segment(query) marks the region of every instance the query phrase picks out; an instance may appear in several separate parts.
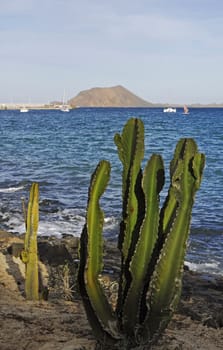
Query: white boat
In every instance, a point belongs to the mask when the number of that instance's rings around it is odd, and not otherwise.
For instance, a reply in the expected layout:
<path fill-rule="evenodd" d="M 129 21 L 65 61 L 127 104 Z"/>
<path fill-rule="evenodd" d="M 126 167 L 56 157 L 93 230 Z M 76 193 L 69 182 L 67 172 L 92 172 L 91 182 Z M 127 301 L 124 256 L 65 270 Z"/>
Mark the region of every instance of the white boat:
<path fill-rule="evenodd" d="M 185 104 L 183 108 L 184 108 L 184 110 L 183 114 L 189 114 L 189 110 L 187 106 Z"/>
<path fill-rule="evenodd" d="M 27 108 L 24 106 L 20 108 L 20 112 L 23 113 L 25 113 L 29 111 L 28 108 Z"/>
<path fill-rule="evenodd" d="M 165 113 L 176 113 L 176 108 L 168 107 L 169 108 L 164 108 L 163 111 Z"/>
<path fill-rule="evenodd" d="M 60 108 L 61 111 L 64 112 L 69 112 L 70 110 L 68 106 L 63 104 Z"/>

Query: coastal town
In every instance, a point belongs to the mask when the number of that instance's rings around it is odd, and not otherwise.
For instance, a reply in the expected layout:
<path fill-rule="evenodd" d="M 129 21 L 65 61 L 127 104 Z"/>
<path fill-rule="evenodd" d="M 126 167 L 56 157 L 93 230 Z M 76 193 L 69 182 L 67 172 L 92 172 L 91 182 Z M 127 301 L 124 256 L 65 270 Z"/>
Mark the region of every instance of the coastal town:
<path fill-rule="evenodd" d="M 62 105 L 62 103 L 58 103 L 40 104 L 24 104 L 20 103 L 16 104 L 11 103 L 7 104 L 8 103 L 3 103 L 1 104 L 0 105 L 0 110 L 18 110 L 20 111 L 25 108 L 25 109 L 30 110 L 60 110 Z M 70 110 L 73 107 L 69 105 Z"/>

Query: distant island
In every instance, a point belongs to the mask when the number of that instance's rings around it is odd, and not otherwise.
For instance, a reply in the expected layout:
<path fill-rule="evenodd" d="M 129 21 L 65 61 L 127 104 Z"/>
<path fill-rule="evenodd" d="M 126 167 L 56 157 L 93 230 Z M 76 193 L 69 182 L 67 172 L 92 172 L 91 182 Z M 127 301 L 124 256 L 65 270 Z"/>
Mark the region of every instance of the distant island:
<path fill-rule="evenodd" d="M 69 105 L 73 106 L 88 107 L 153 107 L 152 103 L 148 102 L 137 96 L 122 86 L 118 85 L 119 86 L 101 88 L 97 87 L 82 91 L 75 97 L 68 101 Z"/>
<path fill-rule="evenodd" d="M 121 85 L 119 85 L 112 87 L 96 87 L 86 90 L 80 92 L 74 97 L 69 100 L 68 103 L 72 108 L 79 107 L 142 107 L 153 108 L 157 107 L 161 108 L 168 107 L 182 108 L 183 104 L 157 103 L 149 102 L 139 97 Z M 196 103 L 187 105 L 190 108 L 223 108 L 223 103 L 221 104 L 211 103 L 213 104 L 205 104 Z"/>

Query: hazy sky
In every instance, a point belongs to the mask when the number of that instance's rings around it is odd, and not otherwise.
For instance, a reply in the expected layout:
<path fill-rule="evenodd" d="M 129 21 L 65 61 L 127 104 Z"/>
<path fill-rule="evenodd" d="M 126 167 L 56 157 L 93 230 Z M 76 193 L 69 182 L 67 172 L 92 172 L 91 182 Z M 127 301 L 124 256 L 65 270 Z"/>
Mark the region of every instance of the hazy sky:
<path fill-rule="evenodd" d="M 223 0 L 217 0 L 61 0 L 0 0 L 0 102 L 47 102 L 62 98 L 65 89 L 67 99 L 74 97 L 79 91 L 95 87 L 108 87 L 116 85 L 122 85 L 137 95 L 151 102 L 189 103 L 198 102 L 204 103 L 215 102 L 223 102 Z"/>

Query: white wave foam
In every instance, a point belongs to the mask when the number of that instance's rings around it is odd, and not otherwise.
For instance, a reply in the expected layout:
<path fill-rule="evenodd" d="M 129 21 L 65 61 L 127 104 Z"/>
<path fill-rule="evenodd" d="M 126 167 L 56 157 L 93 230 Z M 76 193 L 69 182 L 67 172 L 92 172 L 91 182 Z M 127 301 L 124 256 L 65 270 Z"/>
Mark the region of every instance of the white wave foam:
<path fill-rule="evenodd" d="M 25 186 L 19 186 L 15 187 L 3 188 L 0 188 L 0 192 L 3 193 L 11 193 L 22 190 L 22 188 L 23 190 Z"/>
<path fill-rule="evenodd" d="M 75 226 L 72 222 L 50 221 L 40 221 L 39 223 L 38 232 L 38 236 L 57 236 L 58 238 L 62 237 L 63 234 L 70 234 L 74 236 L 80 236 L 83 226 L 80 222 L 80 225 L 75 224 Z M 21 234 L 25 232 L 25 227 L 24 223 L 18 223 L 18 225 L 14 225 L 16 224 L 15 220 L 13 224 L 14 227 L 9 231 L 14 232 Z"/>
<path fill-rule="evenodd" d="M 69 234 L 78 237 L 80 237 L 82 231 L 85 223 L 85 217 L 84 217 L 80 215 L 74 215 L 69 221 L 61 220 L 62 219 L 51 221 L 40 221 L 39 224 L 38 234 L 41 236 L 55 236 L 60 237 L 64 234 Z M 109 219 L 105 224 L 105 228 L 103 229 L 107 232 L 107 236 L 109 235 L 108 231 L 112 231 L 116 225 L 114 221 Z"/>
<path fill-rule="evenodd" d="M 86 211 L 81 208 L 66 208 L 53 213 L 42 213 L 39 221 L 38 236 L 55 236 L 60 237 L 64 234 L 68 234 L 79 237 L 83 229 L 85 222 Z M 9 227 L 9 231 L 14 232 L 20 234 L 24 233 L 25 229 L 24 218 L 22 212 L 18 213 L 19 212 L 7 215 L 8 220 L 7 225 Z M 104 220 L 103 234 L 108 238 L 112 238 L 116 237 L 119 231 L 119 218 L 112 216 L 106 216 Z"/>
<path fill-rule="evenodd" d="M 104 233 L 107 238 L 113 238 L 118 235 L 119 229 L 119 223 L 120 225 L 119 219 L 113 216 L 109 217 L 106 217 L 104 220 L 104 230 L 103 228 Z"/>
<path fill-rule="evenodd" d="M 77 209 L 66 209 L 55 213 L 49 214 L 42 218 L 40 218 L 38 230 L 38 236 L 56 236 L 59 238 L 64 234 L 68 234 L 79 237 L 83 229 L 85 222 L 85 212 Z M 24 219 L 22 215 L 17 213 L 13 215 L 8 217 L 8 226 L 10 231 L 20 234 L 24 233 L 25 229 Z M 115 236 L 119 229 L 119 220 L 114 217 L 106 217 L 104 223 L 104 227 L 103 231 L 106 237 L 111 238 Z"/>
<path fill-rule="evenodd" d="M 60 237 L 64 234 L 69 234 L 78 237 L 80 236 L 83 227 L 81 223 L 77 224 L 73 225 L 75 224 L 71 222 L 67 222 L 55 221 L 53 222 L 40 222 L 38 232 L 39 235 L 44 236 L 55 236 Z"/>
<path fill-rule="evenodd" d="M 188 266 L 191 271 L 192 271 L 215 274 L 222 274 L 222 271 L 220 267 L 220 263 L 219 262 L 215 262 L 201 263 L 195 263 L 193 262 L 185 261 L 185 265 Z"/>
<path fill-rule="evenodd" d="M 64 234 L 70 234 L 76 236 L 80 236 L 85 220 L 81 213 L 77 210 L 72 210 L 70 211 L 66 209 L 65 211 L 60 211 L 56 213 L 48 213 L 39 219 L 38 235 L 43 236 L 56 236 L 60 237 Z M 24 217 L 23 217 L 22 213 L 14 213 L 12 214 L 8 213 L 7 218 L 8 219 L 7 224 L 9 231 L 14 233 L 23 234 L 25 231 Z"/>

